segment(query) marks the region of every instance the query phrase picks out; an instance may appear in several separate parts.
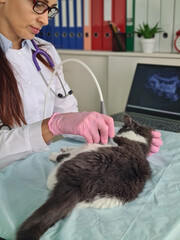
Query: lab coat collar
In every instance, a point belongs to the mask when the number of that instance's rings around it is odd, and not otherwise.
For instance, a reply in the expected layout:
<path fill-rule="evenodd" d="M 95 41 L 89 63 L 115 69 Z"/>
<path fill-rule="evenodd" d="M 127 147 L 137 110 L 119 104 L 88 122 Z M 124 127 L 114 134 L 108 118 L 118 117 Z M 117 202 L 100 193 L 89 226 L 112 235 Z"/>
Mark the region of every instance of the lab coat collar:
<path fill-rule="evenodd" d="M 4 53 L 5 55 L 10 47 L 11 49 L 12 47 L 12 42 L 8 39 L 2 34 L 0 32 L 0 46 L 2 49 Z M 35 50 L 35 49 L 31 41 L 32 40 L 23 40 L 22 43 L 22 48 L 27 45 L 29 48 Z"/>

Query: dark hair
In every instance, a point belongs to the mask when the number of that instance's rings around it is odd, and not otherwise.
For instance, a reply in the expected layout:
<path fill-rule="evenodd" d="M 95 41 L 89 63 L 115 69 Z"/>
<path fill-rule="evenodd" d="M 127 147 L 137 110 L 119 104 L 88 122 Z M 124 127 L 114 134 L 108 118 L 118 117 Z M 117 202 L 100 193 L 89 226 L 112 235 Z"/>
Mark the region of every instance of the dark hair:
<path fill-rule="evenodd" d="M 2 123 L 7 125 L 11 127 L 13 127 L 17 125 L 20 126 L 23 124 L 27 124 L 24 115 L 24 110 L 22 101 L 18 88 L 17 81 L 14 75 L 12 66 L 11 65 L 5 55 L 3 51 L 0 46 L 0 119 Z M 49 65 L 48 64 L 43 58 L 41 55 L 37 55 L 37 58 L 50 69 Z"/>

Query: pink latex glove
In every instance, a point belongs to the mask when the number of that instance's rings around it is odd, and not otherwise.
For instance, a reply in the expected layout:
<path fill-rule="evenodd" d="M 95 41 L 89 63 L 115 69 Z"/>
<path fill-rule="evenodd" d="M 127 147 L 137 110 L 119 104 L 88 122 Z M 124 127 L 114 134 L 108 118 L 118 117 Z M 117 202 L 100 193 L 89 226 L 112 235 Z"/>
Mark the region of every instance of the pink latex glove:
<path fill-rule="evenodd" d="M 74 112 L 72 113 L 65 113 L 61 114 L 57 113 L 53 114 L 48 123 L 49 128 L 51 132 L 54 136 L 64 134 L 70 134 L 79 135 L 84 137 L 88 143 L 97 143 L 101 142 L 102 144 L 106 144 L 108 141 L 108 137 L 113 138 L 115 133 L 114 130 L 114 122 L 112 118 L 106 115 L 95 112 Z"/>
<path fill-rule="evenodd" d="M 148 155 L 149 156 L 153 155 L 153 154 L 158 152 L 160 148 L 160 147 L 163 143 L 161 137 L 161 133 L 158 131 L 153 131 L 151 132 L 153 136 L 153 137 L 151 146 L 150 151 Z"/>

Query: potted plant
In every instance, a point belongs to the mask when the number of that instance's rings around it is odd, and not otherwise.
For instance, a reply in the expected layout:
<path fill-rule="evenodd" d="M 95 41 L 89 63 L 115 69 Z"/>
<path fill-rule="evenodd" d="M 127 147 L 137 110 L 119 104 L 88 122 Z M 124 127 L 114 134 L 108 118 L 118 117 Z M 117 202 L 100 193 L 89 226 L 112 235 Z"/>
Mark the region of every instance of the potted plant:
<path fill-rule="evenodd" d="M 154 48 L 155 40 L 155 34 L 159 33 L 163 31 L 158 25 L 158 23 L 157 23 L 152 27 L 150 27 L 148 23 L 142 23 L 144 24 L 140 25 L 139 26 L 135 31 L 135 33 L 139 36 L 137 37 L 141 37 L 141 41 L 142 47 L 143 52 L 148 53 L 152 53 Z"/>

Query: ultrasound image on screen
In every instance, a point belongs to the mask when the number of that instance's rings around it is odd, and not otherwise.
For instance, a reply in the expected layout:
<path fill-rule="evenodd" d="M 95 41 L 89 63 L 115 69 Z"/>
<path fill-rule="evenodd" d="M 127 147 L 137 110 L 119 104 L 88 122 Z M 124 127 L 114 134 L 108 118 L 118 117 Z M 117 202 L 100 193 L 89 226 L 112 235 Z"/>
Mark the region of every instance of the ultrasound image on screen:
<path fill-rule="evenodd" d="M 180 111 L 180 67 L 174 66 L 155 65 L 143 64 L 138 64 L 135 74 L 130 93 L 128 101 L 128 105 L 132 106 L 132 105 L 143 108 L 152 110 L 172 112 L 179 115 Z"/>
<path fill-rule="evenodd" d="M 163 71 L 158 71 L 150 76 L 147 80 L 147 83 L 145 83 L 145 87 L 154 93 L 155 96 L 169 100 L 170 102 L 174 102 L 180 99 L 180 81 L 176 71 L 170 71 L 166 69 Z"/>

